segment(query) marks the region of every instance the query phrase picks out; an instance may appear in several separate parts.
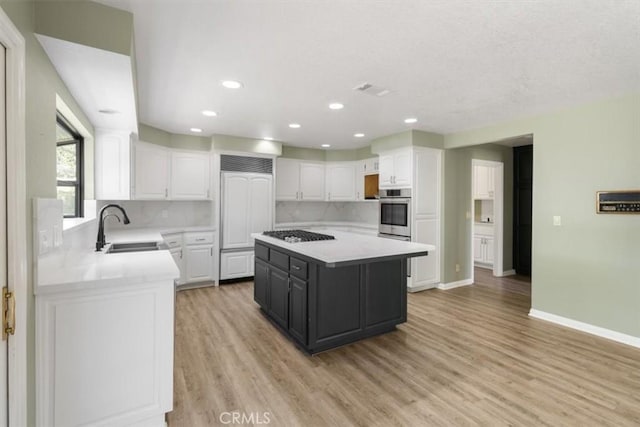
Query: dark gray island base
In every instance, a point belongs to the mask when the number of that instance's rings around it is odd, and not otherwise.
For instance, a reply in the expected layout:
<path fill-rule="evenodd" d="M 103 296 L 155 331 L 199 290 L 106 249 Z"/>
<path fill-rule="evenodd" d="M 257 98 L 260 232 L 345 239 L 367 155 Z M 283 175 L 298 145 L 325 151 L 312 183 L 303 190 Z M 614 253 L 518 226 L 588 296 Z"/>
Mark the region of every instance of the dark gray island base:
<path fill-rule="evenodd" d="M 387 258 L 380 260 L 364 260 L 358 264 L 352 262 L 330 267 L 325 263 L 265 242 L 256 240 L 255 253 L 254 299 L 260 306 L 263 312 L 286 334 L 294 340 L 302 349 L 311 354 L 326 350 L 394 330 L 396 325 L 406 322 L 407 316 L 406 261 L 407 255 Z"/>

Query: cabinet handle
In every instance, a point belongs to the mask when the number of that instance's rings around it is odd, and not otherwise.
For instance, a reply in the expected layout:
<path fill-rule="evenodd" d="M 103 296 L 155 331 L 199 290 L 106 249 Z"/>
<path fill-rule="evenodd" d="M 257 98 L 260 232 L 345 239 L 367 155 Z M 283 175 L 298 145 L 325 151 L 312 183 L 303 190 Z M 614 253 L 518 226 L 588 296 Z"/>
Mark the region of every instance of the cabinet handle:
<path fill-rule="evenodd" d="M 296 195 L 296 200 L 300 199 L 299 198 L 299 193 L 297 190 Z"/>
<path fill-rule="evenodd" d="M 165 198 L 169 197 L 168 196 L 168 189 L 165 189 Z"/>
<path fill-rule="evenodd" d="M 208 188 L 206 198 L 209 199 L 210 197 L 210 191 Z"/>
<path fill-rule="evenodd" d="M 357 192 L 357 200 L 359 200 L 360 199 L 359 192 Z"/>
<path fill-rule="evenodd" d="M 194 240 L 199 241 L 205 241 L 205 238 L 197 238 Z"/>
<path fill-rule="evenodd" d="M 184 258 L 183 257 L 183 252 L 181 248 L 180 253 L 180 259 Z"/>
<path fill-rule="evenodd" d="M 328 199 L 331 200 L 331 194 L 329 191 L 328 195 Z"/>
<path fill-rule="evenodd" d="M 210 250 L 210 254 L 213 258 L 213 247 L 211 247 Z"/>
<path fill-rule="evenodd" d="M 303 197 L 303 193 L 301 190 L 300 194 L 300 198 L 302 201 Z"/>
<path fill-rule="evenodd" d="M 301 267 L 293 265 L 292 268 L 296 270 L 301 270 Z"/>

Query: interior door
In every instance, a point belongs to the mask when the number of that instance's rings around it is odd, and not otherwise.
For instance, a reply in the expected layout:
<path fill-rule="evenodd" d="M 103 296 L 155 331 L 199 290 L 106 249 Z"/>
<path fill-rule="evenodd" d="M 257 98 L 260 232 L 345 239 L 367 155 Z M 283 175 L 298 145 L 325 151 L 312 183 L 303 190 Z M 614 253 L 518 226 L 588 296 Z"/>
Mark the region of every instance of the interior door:
<path fill-rule="evenodd" d="M 0 43 L 0 143 L 0 276 L 2 279 L 1 287 L 7 286 L 7 220 L 6 213 L 7 209 L 6 178 L 6 112 L 5 107 L 6 103 L 5 82 L 5 60 L 6 50 Z M 8 352 L 7 340 L 3 339 L 0 345 L 0 427 L 5 427 L 8 423 Z"/>

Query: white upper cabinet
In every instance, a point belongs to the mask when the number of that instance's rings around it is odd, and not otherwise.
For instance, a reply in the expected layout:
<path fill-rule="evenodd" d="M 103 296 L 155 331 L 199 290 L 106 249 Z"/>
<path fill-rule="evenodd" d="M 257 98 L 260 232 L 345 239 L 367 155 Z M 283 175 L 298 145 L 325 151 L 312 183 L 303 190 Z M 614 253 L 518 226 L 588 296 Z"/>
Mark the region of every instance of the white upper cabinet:
<path fill-rule="evenodd" d="M 169 151 L 165 148 L 141 142 L 137 142 L 134 147 L 134 162 L 135 178 L 133 188 L 134 198 L 140 200 L 163 200 L 169 198 L 169 171 L 170 155 Z"/>
<path fill-rule="evenodd" d="M 374 158 L 370 158 L 363 161 L 363 168 L 364 168 L 363 172 L 365 175 L 378 174 L 379 172 L 379 158 L 377 157 L 372 157 Z"/>
<path fill-rule="evenodd" d="M 495 170 L 493 167 L 480 165 L 473 165 L 473 195 L 474 199 L 493 199 L 495 190 Z"/>
<path fill-rule="evenodd" d="M 205 200 L 210 198 L 210 157 L 208 153 L 183 152 L 171 152 L 171 171 L 170 198 L 176 200 Z"/>
<path fill-rule="evenodd" d="M 276 181 L 276 200 L 292 200 L 321 201 L 325 199 L 325 167 L 323 163 L 304 162 L 297 160 L 291 159 L 277 158 Z"/>
<path fill-rule="evenodd" d="M 131 134 L 126 131 L 109 130 L 96 128 L 95 133 L 95 196 L 97 200 L 128 200 L 131 198 L 130 191 L 130 166 L 131 144 Z"/>
<path fill-rule="evenodd" d="M 356 175 L 356 164 L 349 162 L 340 162 L 342 163 L 328 164 L 326 167 L 326 187 L 327 195 L 326 200 L 331 201 L 352 201 L 356 200 Z M 362 178 L 360 181 L 365 182 Z"/>
<path fill-rule="evenodd" d="M 300 200 L 317 201 L 321 201 L 325 199 L 325 166 L 321 163 L 310 163 L 302 162 L 300 165 Z"/>
<path fill-rule="evenodd" d="M 396 150 L 381 154 L 379 158 L 379 188 L 404 188 L 412 186 L 412 177 L 413 169 L 412 152 L 411 148 Z"/>
<path fill-rule="evenodd" d="M 210 200 L 210 156 L 208 152 L 174 150 L 156 145 L 138 141 L 134 144 L 133 155 L 133 170 L 132 195 L 135 200 Z"/>

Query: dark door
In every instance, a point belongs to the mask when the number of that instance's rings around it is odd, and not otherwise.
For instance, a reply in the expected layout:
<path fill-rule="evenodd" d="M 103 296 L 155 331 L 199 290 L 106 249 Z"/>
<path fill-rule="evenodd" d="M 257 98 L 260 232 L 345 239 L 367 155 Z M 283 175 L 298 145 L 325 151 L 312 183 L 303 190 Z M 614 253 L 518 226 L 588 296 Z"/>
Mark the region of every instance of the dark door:
<path fill-rule="evenodd" d="M 306 344 L 307 330 L 307 282 L 303 280 L 293 277 L 291 277 L 291 289 L 289 299 L 289 333 L 304 344 Z"/>
<path fill-rule="evenodd" d="M 269 307 L 268 311 L 271 317 L 281 326 L 286 329 L 288 328 L 289 291 L 289 280 L 288 273 L 273 267 L 269 267 L 268 273 L 269 275 L 269 290 L 268 294 L 269 302 Z"/>
<path fill-rule="evenodd" d="M 533 174 L 533 145 L 514 147 L 514 218 L 513 262 L 516 274 L 531 276 L 531 257 L 532 227 L 532 196 Z"/>
<path fill-rule="evenodd" d="M 254 301 L 258 303 L 264 310 L 268 310 L 268 267 L 266 263 L 256 258 L 255 262 L 254 285 Z"/>

